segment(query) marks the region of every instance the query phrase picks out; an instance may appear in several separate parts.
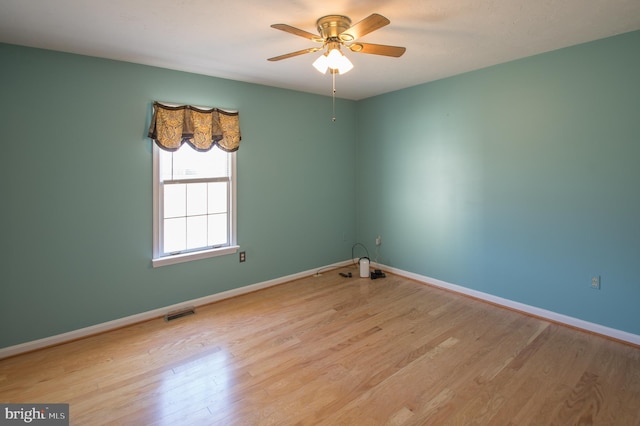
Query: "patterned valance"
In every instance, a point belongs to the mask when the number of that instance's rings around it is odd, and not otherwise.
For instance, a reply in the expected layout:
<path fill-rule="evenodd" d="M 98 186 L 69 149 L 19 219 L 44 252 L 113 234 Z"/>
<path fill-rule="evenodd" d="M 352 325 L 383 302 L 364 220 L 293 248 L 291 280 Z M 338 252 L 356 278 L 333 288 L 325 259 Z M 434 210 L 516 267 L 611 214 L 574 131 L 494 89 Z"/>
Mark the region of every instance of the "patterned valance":
<path fill-rule="evenodd" d="M 238 150 L 241 137 L 239 125 L 239 113 L 223 111 L 217 108 L 203 109 L 188 105 L 168 106 L 154 101 L 153 108 L 153 115 L 148 136 L 154 140 L 160 148 L 170 151 L 176 151 L 184 142 L 188 143 L 195 149 L 199 151 L 208 151 L 215 145 L 227 152 L 232 152 Z"/>

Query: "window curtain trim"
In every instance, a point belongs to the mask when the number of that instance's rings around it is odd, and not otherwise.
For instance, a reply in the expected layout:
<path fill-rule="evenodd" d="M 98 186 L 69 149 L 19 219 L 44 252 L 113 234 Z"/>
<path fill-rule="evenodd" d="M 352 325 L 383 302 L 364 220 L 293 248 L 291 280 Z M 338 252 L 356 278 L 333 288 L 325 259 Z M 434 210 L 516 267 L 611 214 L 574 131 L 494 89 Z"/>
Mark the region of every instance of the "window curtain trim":
<path fill-rule="evenodd" d="M 241 138 L 239 123 L 239 113 L 226 111 L 217 108 L 205 109 L 187 105 L 169 106 L 156 101 L 153 105 L 153 114 L 148 135 L 162 149 L 169 151 L 177 151 L 183 143 L 187 143 L 199 151 L 208 151 L 215 145 L 227 152 L 233 152 L 238 150 Z"/>

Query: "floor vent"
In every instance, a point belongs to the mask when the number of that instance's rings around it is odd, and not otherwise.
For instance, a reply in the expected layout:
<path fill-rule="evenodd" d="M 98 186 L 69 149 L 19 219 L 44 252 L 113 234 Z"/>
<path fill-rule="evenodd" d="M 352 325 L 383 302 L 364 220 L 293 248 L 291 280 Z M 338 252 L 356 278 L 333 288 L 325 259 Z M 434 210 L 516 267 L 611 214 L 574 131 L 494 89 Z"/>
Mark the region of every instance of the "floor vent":
<path fill-rule="evenodd" d="M 166 322 L 170 321 L 187 316 L 195 314 L 195 308 L 191 307 L 176 311 L 175 311 L 168 313 L 164 318 Z"/>

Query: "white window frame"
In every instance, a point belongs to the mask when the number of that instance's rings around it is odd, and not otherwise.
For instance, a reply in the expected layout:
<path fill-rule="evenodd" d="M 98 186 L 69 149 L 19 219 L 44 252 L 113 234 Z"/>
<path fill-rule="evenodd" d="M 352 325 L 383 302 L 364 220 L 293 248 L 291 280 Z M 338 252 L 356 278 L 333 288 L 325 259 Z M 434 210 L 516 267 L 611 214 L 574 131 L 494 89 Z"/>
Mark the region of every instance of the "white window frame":
<path fill-rule="evenodd" d="M 237 203 L 236 156 L 236 152 L 228 153 L 230 157 L 230 171 L 231 175 L 229 192 L 230 196 L 228 217 L 229 221 L 229 245 L 217 248 L 189 252 L 170 255 L 163 255 L 161 247 L 162 243 L 161 238 L 161 234 L 163 203 L 163 187 L 161 182 L 160 169 L 160 148 L 152 141 L 153 151 L 153 248 L 152 266 L 157 267 L 219 256 L 233 254 L 238 252 L 239 248 L 237 244 Z"/>

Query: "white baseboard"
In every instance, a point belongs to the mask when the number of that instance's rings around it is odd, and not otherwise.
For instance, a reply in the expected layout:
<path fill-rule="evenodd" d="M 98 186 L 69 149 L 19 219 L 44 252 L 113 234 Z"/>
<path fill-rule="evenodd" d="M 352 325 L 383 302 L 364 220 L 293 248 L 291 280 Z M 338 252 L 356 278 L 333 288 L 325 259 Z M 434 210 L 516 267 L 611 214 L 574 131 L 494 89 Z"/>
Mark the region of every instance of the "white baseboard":
<path fill-rule="evenodd" d="M 634 334 L 561 314 L 496 296 L 439 280 L 379 264 L 376 268 L 382 269 L 394 274 L 415 280 L 416 281 L 482 300 L 514 310 L 579 329 L 636 345 L 640 345 L 640 335 Z"/>
<path fill-rule="evenodd" d="M 0 359 L 75 340 L 141 322 L 162 317 L 168 313 L 188 307 L 197 307 L 274 286 L 315 274 L 319 271 L 350 265 L 352 261 L 348 260 L 318 268 L 242 287 L 164 307 L 91 326 L 65 333 L 0 349 Z"/>
<path fill-rule="evenodd" d="M 223 292 L 145 312 L 61 334 L 0 349 L 0 359 L 63 343 L 141 322 L 162 317 L 168 313 L 188 307 L 198 307 L 222 300 L 274 286 L 315 274 L 319 271 L 352 265 L 355 260 L 347 260 L 322 267 L 317 268 Z M 575 318 L 471 289 L 436 279 L 375 263 L 376 268 L 423 283 L 482 300 L 511 309 L 583 330 L 640 346 L 640 335 L 630 333 Z"/>

